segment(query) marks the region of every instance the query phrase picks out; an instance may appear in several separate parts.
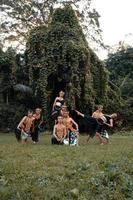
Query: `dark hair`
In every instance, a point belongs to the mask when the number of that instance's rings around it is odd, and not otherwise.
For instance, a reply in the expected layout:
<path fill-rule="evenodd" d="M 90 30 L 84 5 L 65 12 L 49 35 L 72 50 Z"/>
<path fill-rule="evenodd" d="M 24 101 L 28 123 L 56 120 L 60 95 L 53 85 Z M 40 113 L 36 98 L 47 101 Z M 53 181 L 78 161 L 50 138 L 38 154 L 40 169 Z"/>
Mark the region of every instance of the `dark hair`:
<path fill-rule="evenodd" d="M 60 90 L 59 93 L 62 92 L 65 94 L 66 93 L 62 90 Z"/>
<path fill-rule="evenodd" d="M 29 113 L 33 113 L 33 110 L 29 109 L 28 112 Z"/>
<path fill-rule="evenodd" d="M 97 104 L 97 109 L 101 108 L 102 107 L 103 109 L 103 105 L 99 104 L 98 106 Z"/>

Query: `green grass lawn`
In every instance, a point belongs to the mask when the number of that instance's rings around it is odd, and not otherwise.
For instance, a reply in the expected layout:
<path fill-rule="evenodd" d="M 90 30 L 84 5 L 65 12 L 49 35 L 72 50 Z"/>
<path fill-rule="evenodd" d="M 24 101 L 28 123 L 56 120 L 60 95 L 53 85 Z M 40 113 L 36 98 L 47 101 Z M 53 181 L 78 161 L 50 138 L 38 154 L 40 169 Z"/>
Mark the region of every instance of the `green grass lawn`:
<path fill-rule="evenodd" d="M 0 135 L 0 200 L 73 200 L 71 199 L 86 200 L 92 199 L 99 200 L 110 200 L 108 199 L 117 200 L 122 200 L 126 199 L 129 200 L 133 199 L 133 136 L 126 136 L 116 135 L 110 136 L 111 144 L 109 145 L 100 146 L 96 139 L 91 140 L 87 145 L 86 140 L 87 136 L 81 136 L 80 141 L 80 147 L 58 146 L 51 146 L 50 141 L 51 136 L 46 134 L 41 134 L 39 143 L 34 146 L 30 140 L 27 145 L 17 144 L 13 134 L 0 134 Z"/>

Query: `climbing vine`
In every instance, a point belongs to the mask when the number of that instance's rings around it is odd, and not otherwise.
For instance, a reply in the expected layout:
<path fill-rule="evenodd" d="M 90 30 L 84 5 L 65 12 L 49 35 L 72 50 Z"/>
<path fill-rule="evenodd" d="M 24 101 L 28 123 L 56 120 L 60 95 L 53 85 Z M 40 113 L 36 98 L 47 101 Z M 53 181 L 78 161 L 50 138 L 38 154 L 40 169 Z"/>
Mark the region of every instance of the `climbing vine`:
<path fill-rule="evenodd" d="M 53 15 L 51 23 L 46 27 L 44 26 L 38 27 L 31 32 L 27 44 L 27 50 L 28 60 L 27 65 L 29 65 L 30 72 L 29 75 L 30 80 L 30 84 L 34 90 L 37 97 L 41 99 L 41 103 L 44 109 L 48 114 L 51 110 L 53 101 L 55 97 L 62 88 L 66 94 L 66 101 L 68 106 L 72 109 L 76 108 L 81 110 L 84 112 L 91 112 L 94 107 L 95 103 L 108 103 L 108 95 L 110 90 L 110 86 L 108 84 L 108 77 L 103 64 L 96 55 L 89 47 L 86 40 L 78 21 L 77 17 L 73 9 L 69 6 L 65 6 L 64 8 L 60 8 L 56 9 Z"/>

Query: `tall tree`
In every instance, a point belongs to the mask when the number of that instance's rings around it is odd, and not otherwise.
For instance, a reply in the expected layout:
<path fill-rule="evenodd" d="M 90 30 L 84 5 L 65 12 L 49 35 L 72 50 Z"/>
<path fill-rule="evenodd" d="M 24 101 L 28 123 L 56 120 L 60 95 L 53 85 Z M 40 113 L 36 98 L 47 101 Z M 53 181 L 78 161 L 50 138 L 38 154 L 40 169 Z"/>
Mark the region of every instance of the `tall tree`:
<path fill-rule="evenodd" d="M 106 65 L 107 63 L 107 69 L 109 70 L 110 74 L 110 79 L 113 83 L 114 84 L 120 89 L 121 94 L 123 98 L 127 99 L 127 98 L 132 96 L 133 98 L 133 83 L 132 79 L 133 75 L 133 48 L 128 48 L 123 50 L 122 50 L 115 52 L 117 53 L 111 54 L 110 54 L 108 59 L 107 60 Z"/>
<path fill-rule="evenodd" d="M 0 8 L 2 16 L 1 25 L 1 40 L 8 41 L 19 41 L 19 43 L 24 44 L 24 41 L 26 41 L 29 30 L 41 25 L 46 25 L 46 27 L 51 20 L 51 18 L 52 14 L 55 8 L 59 6 L 66 5 L 72 5 L 75 10 L 85 32 L 89 39 L 94 41 L 103 46 L 103 43 L 101 37 L 101 31 L 99 23 L 99 19 L 100 15 L 98 13 L 95 9 L 91 10 L 91 0 L 16 0 L 18 1 L 10 0 L 1 0 L 0 3 Z"/>
<path fill-rule="evenodd" d="M 108 104 L 108 96 L 107 96 L 110 91 L 107 81 L 108 77 L 103 64 L 98 58 L 94 52 L 89 48 L 81 27 L 79 23 L 78 19 L 74 11 L 70 6 L 66 6 L 63 8 L 58 8 L 54 13 L 51 22 L 48 27 L 43 26 L 35 28 L 36 29 L 32 30 L 28 41 L 26 50 L 27 54 L 27 63 L 29 67 L 30 71 L 29 70 L 30 83 L 34 91 L 36 96 L 40 99 L 45 112 L 50 113 L 53 101 L 55 97 L 61 89 L 65 90 L 67 103 L 71 108 L 78 108 L 85 112 L 91 112 L 96 102 L 97 103 L 104 103 Z M 112 99 L 115 93 L 111 93 Z M 115 101 L 117 98 L 117 94 L 116 96 Z"/>
<path fill-rule="evenodd" d="M 127 125 L 133 125 L 133 48 L 131 47 L 128 48 L 123 50 L 119 50 L 115 53 L 114 54 L 110 54 L 108 59 L 107 60 L 106 64 L 107 68 L 109 71 L 109 78 L 111 82 L 117 89 L 124 100 L 122 109 L 119 109 L 120 114 L 121 114 L 120 116 L 124 122 L 124 126 Z"/>
<path fill-rule="evenodd" d="M 25 60 L 24 55 L 17 55 L 14 49 L 10 48 L 9 48 L 4 52 L 0 47 L 0 120 L 0 130 L 1 128 L 6 131 L 11 127 L 14 131 L 14 128 L 22 117 L 29 106 L 31 109 L 32 105 L 33 101 L 32 100 L 32 96 L 30 95 L 31 89 L 28 87 L 21 84 L 28 84 L 28 70 L 25 65 L 24 60 Z"/>
<path fill-rule="evenodd" d="M 5 96 L 4 97 L 4 101 L 5 101 L 7 105 L 9 102 L 10 91 L 13 86 L 16 82 L 16 72 L 17 68 L 16 59 L 16 53 L 12 48 L 8 48 L 6 52 L 3 52 L 1 48 L 0 53 L 0 91 L 1 95 Z"/>

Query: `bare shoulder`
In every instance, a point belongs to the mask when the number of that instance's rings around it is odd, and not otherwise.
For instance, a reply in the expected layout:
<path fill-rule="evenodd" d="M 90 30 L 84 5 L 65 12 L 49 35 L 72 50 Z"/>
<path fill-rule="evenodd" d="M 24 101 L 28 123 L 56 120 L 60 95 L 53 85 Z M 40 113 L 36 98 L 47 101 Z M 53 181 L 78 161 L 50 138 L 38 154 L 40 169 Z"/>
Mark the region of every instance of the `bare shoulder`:
<path fill-rule="evenodd" d="M 71 121 L 73 120 L 71 117 L 67 118 Z"/>
<path fill-rule="evenodd" d="M 26 116 L 25 116 L 21 119 L 24 120 L 28 117 Z"/>
<path fill-rule="evenodd" d="M 96 111 L 92 113 L 92 116 L 94 116 L 98 113 Z"/>
<path fill-rule="evenodd" d="M 56 125 L 58 124 L 54 125 L 54 128 L 57 128 L 58 125 Z"/>
<path fill-rule="evenodd" d="M 59 98 L 60 97 L 56 97 L 55 100 L 58 100 Z"/>
<path fill-rule="evenodd" d="M 75 122 L 73 118 L 69 117 L 71 118 L 68 120 L 73 121 Z"/>

